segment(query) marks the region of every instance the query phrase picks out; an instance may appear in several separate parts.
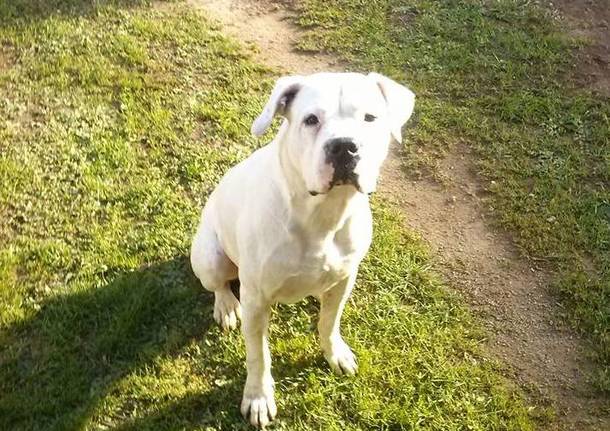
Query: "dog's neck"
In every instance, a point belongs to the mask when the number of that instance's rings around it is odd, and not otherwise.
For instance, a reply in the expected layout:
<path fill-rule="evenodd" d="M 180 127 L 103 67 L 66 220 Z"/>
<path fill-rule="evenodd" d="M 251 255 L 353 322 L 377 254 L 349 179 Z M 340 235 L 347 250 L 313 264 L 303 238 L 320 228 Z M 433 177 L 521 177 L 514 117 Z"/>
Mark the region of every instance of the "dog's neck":
<path fill-rule="evenodd" d="M 278 186 L 283 197 L 290 204 L 286 206 L 292 209 L 290 216 L 291 222 L 296 223 L 303 229 L 307 230 L 309 234 L 319 236 L 331 235 L 342 228 L 349 219 L 356 204 L 368 200 L 368 196 L 358 191 L 351 185 L 335 187 L 325 194 L 311 195 L 299 171 L 292 162 L 287 152 L 287 147 L 282 141 L 285 137 L 287 125 L 283 124 L 272 145 L 276 145 L 276 166 L 281 180 Z"/>

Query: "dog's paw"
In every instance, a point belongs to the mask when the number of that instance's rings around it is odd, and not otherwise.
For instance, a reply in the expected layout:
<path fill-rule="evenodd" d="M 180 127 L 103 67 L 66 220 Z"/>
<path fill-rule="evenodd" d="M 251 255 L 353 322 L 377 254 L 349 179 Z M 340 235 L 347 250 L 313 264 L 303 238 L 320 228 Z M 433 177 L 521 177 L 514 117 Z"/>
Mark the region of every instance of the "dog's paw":
<path fill-rule="evenodd" d="M 356 374 L 358 367 L 355 355 L 347 344 L 341 340 L 341 342 L 335 343 L 331 348 L 325 349 L 324 356 L 334 372 L 340 375 L 352 375 Z"/>
<path fill-rule="evenodd" d="M 224 331 L 237 328 L 239 319 L 241 321 L 241 307 L 238 300 L 229 289 L 215 292 L 214 317 L 215 321 L 221 326 Z"/>
<path fill-rule="evenodd" d="M 277 409 L 274 398 L 273 390 L 272 387 L 266 390 L 252 391 L 245 389 L 241 404 L 241 412 L 245 419 L 249 421 L 254 426 L 264 429 L 275 417 L 277 413 Z"/>

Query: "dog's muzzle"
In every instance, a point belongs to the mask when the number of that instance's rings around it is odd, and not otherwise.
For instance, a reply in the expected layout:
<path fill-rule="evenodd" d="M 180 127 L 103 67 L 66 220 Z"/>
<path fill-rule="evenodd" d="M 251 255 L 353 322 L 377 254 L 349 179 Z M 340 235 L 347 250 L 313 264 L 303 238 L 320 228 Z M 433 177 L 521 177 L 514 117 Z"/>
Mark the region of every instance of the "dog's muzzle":
<path fill-rule="evenodd" d="M 334 170 L 333 177 L 330 184 L 330 188 L 339 185 L 349 184 L 353 185 L 360 191 L 358 176 L 354 171 L 360 159 L 358 152 L 358 147 L 352 139 L 343 137 L 344 138 L 335 138 L 328 141 L 325 146 L 326 162 L 332 166 Z"/>

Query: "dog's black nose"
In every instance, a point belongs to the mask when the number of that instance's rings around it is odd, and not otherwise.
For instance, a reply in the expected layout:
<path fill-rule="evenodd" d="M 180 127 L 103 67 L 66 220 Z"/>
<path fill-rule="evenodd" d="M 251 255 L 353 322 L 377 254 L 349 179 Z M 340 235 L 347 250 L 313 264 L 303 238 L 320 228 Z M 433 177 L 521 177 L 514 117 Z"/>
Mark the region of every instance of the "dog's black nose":
<path fill-rule="evenodd" d="M 358 152 L 358 147 L 354 141 L 350 138 L 343 137 L 341 138 L 334 138 L 328 141 L 325 147 L 326 155 L 326 162 L 330 164 L 334 169 L 333 177 L 331 182 L 331 186 L 351 183 L 357 186 L 358 178 L 354 171 L 360 159 Z"/>
<path fill-rule="evenodd" d="M 341 137 L 343 138 L 336 138 L 329 140 L 326 147 L 327 159 L 330 163 L 342 165 L 348 164 L 356 158 L 358 153 L 358 148 L 354 141 L 350 138 Z"/>

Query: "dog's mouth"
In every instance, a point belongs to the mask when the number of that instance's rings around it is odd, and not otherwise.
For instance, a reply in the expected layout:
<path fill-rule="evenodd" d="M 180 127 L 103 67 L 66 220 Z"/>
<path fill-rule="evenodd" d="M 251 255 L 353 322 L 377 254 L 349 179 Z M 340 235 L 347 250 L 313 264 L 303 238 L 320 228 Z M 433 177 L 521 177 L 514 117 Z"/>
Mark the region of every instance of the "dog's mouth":
<path fill-rule="evenodd" d="M 352 185 L 360 192 L 362 192 L 359 182 L 359 176 L 354 171 L 358 162 L 361 158 L 357 156 L 348 160 L 343 163 L 338 163 L 334 164 L 333 178 L 330 182 L 329 187 L 329 191 L 333 189 L 335 186 Z"/>
<path fill-rule="evenodd" d="M 352 173 L 349 177 L 345 178 L 335 179 L 330 183 L 329 191 L 333 189 L 336 186 L 352 185 L 353 186 L 360 192 L 362 192 L 358 179 L 358 175 Z"/>
<path fill-rule="evenodd" d="M 312 190 L 308 192 L 312 196 L 316 196 L 326 194 L 330 192 L 334 188 L 340 186 L 353 186 L 359 193 L 364 193 L 360 185 L 357 174 L 351 172 L 350 174 L 342 178 L 335 178 L 330 182 L 327 190 L 323 192 Z"/>
<path fill-rule="evenodd" d="M 365 193 L 360 183 L 359 174 L 355 172 L 358 163 L 360 159 L 359 155 L 341 163 L 336 162 L 328 165 L 332 165 L 332 177 L 325 187 L 322 187 L 322 190 L 309 190 L 309 195 L 314 196 L 323 195 L 328 193 L 336 187 L 353 186 L 359 193 Z"/>

